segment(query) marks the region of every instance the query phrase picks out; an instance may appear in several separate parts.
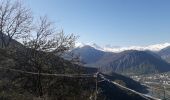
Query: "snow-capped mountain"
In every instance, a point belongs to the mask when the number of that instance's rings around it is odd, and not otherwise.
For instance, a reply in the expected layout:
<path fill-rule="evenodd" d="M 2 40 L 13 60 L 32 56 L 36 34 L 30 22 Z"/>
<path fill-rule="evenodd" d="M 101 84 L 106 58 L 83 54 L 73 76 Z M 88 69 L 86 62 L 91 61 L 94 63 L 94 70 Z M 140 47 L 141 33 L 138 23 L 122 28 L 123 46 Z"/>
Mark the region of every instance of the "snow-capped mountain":
<path fill-rule="evenodd" d="M 76 48 L 80 48 L 86 46 L 90 46 L 98 50 L 104 51 L 104 48 L 100 46 L 95 43 L 88 43 L 76 42 L 75 46 Z"/>
<path fill-rule="evenodd" d="M 154 45 L 142 46 L 129 46 L 125 47 L 115 46 L 110 45 L 100 46 L 94 43 L 82 43 L 78 42 L 80 43 L 76 43 L 76 47 L 82 47 L 86 45 L 88 45 L 96 49 L 109 52 L 121 52 L 127 50 L 140 50 L 141 51 L 148 50 L 156 52 L 160 51 L 160 50 L 169 46 L 170 46 L 170 43 L 155 44 Z"/>

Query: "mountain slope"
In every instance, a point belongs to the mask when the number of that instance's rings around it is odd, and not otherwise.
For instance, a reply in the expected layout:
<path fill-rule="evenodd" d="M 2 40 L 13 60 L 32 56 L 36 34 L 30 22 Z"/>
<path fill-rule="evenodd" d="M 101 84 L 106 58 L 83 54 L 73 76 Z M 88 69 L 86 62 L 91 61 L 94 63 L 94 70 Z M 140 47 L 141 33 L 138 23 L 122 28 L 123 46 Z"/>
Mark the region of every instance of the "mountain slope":
<path fill-rule="evenodd" d="M 8 43 L 8 41 L 10 41 L 9 44 L 9 46 L 7 47 L 14 48 L 25 49 L 25 48 L 22 44 L 17 41 L 18 40 L 12 39 L 10 40 L 9 37 L 4 34 L 4 38 L 3 36 L 4 40 L 5 41 L 7 41 L 4 43 Z M 2 39 L 1 39 L 0 40 L 0 49 L 2 45 Z M 0 39 L 1 37 L 1 36 L 0 34 Z M 3 43 L 3 45 L 4 45 L 4 44 Z"/>
<path fill-rule="evenodd" d="M 167 47 L 159 51 L 158 54 L 164 59 L 168 62 L 170 63 L 170 46 Z"/>

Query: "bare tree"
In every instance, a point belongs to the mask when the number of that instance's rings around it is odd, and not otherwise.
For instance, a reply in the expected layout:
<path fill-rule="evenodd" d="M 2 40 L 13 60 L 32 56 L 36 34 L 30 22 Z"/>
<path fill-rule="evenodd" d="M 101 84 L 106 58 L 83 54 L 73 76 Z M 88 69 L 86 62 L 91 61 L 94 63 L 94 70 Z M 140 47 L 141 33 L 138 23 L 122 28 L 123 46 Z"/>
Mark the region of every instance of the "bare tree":
<path fill-rule="evenodd" d="M 72 34 L 70 35 L 65 35 L 63 31 L 57 32 L 54 26 L 54 23 L 49 21 L 48 20 L 46 16 L 44 17 L 40 17 L 39 21 L 35 23 L 39 23 L 35 26 L 34 32 L 33 30 L 32 34 L 28 35 L 27 37 L 23 38 L 23 41 L 22 41 L 24 45 L 25 46 L 32 49 L 39 51 L 50 52 L 52 52 L 58 55 L 60 55 L 74 47 L 76 38 L 77 37 Z"/>
<path fill-rule="evenodd" d="M 18 1 L 4 0 L 0 0 L 0 33 L 1 47 L 4 48 L 9 46 L 11 41 L 12 41 L 13 38 L 17 39 L 21 37 L 22 36 L 26 35 L 26 33 L 28 33 L 30 31 L 31 27 L 30 28 L 32 21 L 32 15 L 30 11 L 30 10 L 25 7 Z"/>
<path fill-rule="evenodd" d="M 35 85 L 30 87 L 34 89 L 32 89 L 37 95 L 38 96 L 42 97 L 44 94 L 44 87 L 48 87 L 43 84 L 46 82 L 43 82 L 44 78 L 42 78 L 41 73 L 55 73 L 57 65 L 58 60 L 56 60 L 57 57 L 62 55 L 65 52 L 69 50 L 74 47 L 74 45 L 76 38 L 77 37 L 72 34 L 70 35 L 65 35 L 63 31 L 59 32 L 56 32 L 56 30 L 54 24 L 47 19 L 47 17 L 40 17 L 39 21 L 35 23 L 34 29 L 30 32 L 32 33 L 26 36 L 27 37 L 22 38 L 22 42 L 26 49 L 19 52 L 19 54 L 22 56 L 19 56 L 20 62 L 23 63 L 19 65 L 23 67 L 23 70 L 34 72 L 38 73 L 38 75 L 28 76 L 22 74 L 21 77 L 23 77 L 23 80 L 31 79 L 32 80 L 30 84 L 32 84 Z M 63 68 L 64 70 L 64 66 L 63 65 L 59 65 Z M 57 70 L 59 71 L 60 69 L 58 66 Z M 52 81 L 53 80 L 49 80 L 48 82 Z M 29 84 L 25 83 L 28 85 L 30 85 Z M 59 72 L 62 73 L 62 71 Z M 22 57 L 23 59 L 20 58 Z"/>
<path fill-rule="evenodd" d="M 12 39 L 20 39 L 20 42 L 24 45 L 24 49 L 17 49 L 16 51 L 12 52 L 13 57 L 17 62 L 14 67 L 17 69 L 31 72 L 38 73 L 38 75 L 33 75 L 21 73 L 17 73 L 15 81 L 22 81 L 24 89 L 27 88 L 29 89 L 31 93 L 36 94 L 36 95 L 41 97 L 42 96 L 46 93 L 48 86 L 51 81 L 49 77 L 45 79 L 44 78 L 41 74 L 42 73 L 56 73 L 54 72 L 66 73 L 61 71 L 62 66 L 63 70 L 67 69 L 64 64 L 60 66 L 54 70 L 54 69 L 58 64 L 54 63 L 57 62 L 62 59 L 57 58 L 57 56 L 61 56 L 63 54 L 67 51 L 74 47 L 75 41 L 77 37 L 72 34 L 68 35 L 67 35 L 62 31 L 58 32 L 56 31 L 54 23 L 49 21 L 46 17 L 40 17 L 39 21 L 34 23 L 33 22 L 33 18 L 30 10 L 24 7 L 21 3 L 16 0 L 17 1 L 7 0 L 0 0 L 0 38 L 1 48 L 5 48 L 11 45 L 10 42 L 14 40 Z M 48 84 L 45 83 L 48 82 Z M 63 62 L 64 63 L 64 59 Z"/>

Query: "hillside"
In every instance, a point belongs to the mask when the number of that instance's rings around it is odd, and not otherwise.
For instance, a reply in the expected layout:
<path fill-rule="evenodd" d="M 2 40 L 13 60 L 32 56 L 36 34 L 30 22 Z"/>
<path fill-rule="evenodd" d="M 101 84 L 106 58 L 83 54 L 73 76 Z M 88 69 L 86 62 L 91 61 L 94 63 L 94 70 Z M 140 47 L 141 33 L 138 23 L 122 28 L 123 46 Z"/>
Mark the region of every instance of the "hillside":
<path fill-rule="evenodd" d="M 99 83 L 99 89 L 100 87 L 99 91 L 101 88 L 101 93 L 103 94 L 99 94 L 104 97 L 101 97 L 101 98 L 109 100 L 152 100 L 152 99 L 145 97 L 142 96 L 136 93 L 135 94 L 133 89 L 133 91 L 129 91 L 128 89 L 124 88 L 121 87 L 126 86 L 130 84 L 135 86 L 135 84 L 131 84 L 131 83 L 132 82 L 128 80 L 131 80 L 125 77 L 114 74 L 114 76 L 113 77 L 109 75 L 110 76 L 102 74 L 102 76 L 103 76 L 108 79 L 110 79 L 110 81 L 108 81 L 106 80 Z M 126 82 L 119 80 L 114 80 L 118 78 L 123 78 L 127 81 Z M 140 86 L 140 88 L 144 88 L 143 86 Z M 119 85 L 116 84 L 121 84 L 121 86 Z M 129 81 L 130 83 L 128 83 Z M 141 90 L 143 89 L 139 89 Z M 146 94 L 146 91 L 145 92 Z"/>
<path fill-rule="evenodd" d="M 31 65 L 25 65 L 24 61 L 26 60 L 20 53 L 12 54 L 6 50 L 2 49 L 0 49 L 0 99 L 3 100 L 33 100 L 33 98 L 36 98 L 36 91 L 31 91 L 35 89 L 36 89 L 36 79 L 37 75 L 26 73 L 24 72 L 30 72 L 37 73 L 35 68 L 33 72 Z M 80 94 L 81 92 L 80 84 L 81 80 L 67 78 L 69 79 L 65 80 L 65 78 L 61 77 L 45 76 L 42 75 L 42 83 L 41 83 L 44 88 L 44 93 L 51 93 L 47 95 L 50 97 L 60 98 L 64 98 L 63 94 L 68 96 L 66 97 L 69 98 L 73 95 L 76 95 L 79 90 Z M 75 65 L 59 57 L 54 56 L 50 59 L 46 59 L 44 63 L 48 64 L 47 65 L 47 66 L 44 65 L 42 72 L 43 73 L 49 73 L 54 74 L 59 73 L 61 74 L 66 73 L 64 74 L 82 73 L 83 69 L 79 68 L 78 69 L 78 65 Z M 15 70 L 7 70 L 9 69 L 17 69 Z M 72 95 L 68 93 L 73 92 Z M 66 87 L 62 87 L 63 84 Z M 74 88 L 74 87 L 78 87 L 79 88 Z M 50 99 L 48 100 L 52 100 L 54 99 Z M 17 71 L 20 70 L 22 71 Z"/>

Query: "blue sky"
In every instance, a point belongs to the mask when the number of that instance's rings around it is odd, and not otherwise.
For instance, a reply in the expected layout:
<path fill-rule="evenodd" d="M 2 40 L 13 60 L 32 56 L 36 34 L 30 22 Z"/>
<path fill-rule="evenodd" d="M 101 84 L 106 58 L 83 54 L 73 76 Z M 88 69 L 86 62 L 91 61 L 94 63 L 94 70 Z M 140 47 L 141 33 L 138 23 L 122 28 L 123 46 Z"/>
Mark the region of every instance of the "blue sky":
<path fill-rule="evenodd" d="M 23 0 L 32 10 L 35 16 L 43 15 L 47 15 L 50 19 L 56 22 L 58 29 L 63 29 L 67 34 L 72 33 L 76 35 L 80 36 L 78 40 L 80 42 L 89 43 L 93 42 L 102 45 L 110 44 L 116 46 L 120 46 L 143 45 L 147 45 L 161 43 L 170 42 L 170 0 Z"/>

